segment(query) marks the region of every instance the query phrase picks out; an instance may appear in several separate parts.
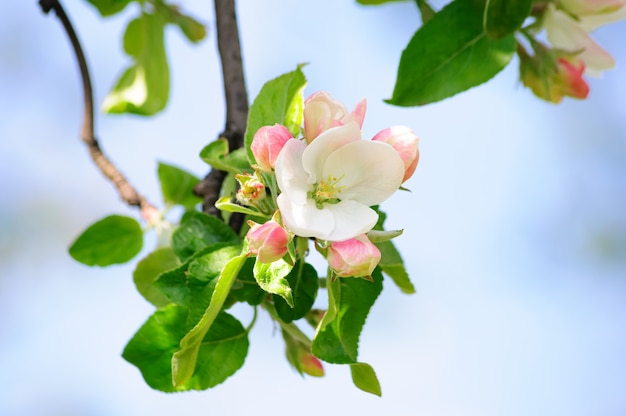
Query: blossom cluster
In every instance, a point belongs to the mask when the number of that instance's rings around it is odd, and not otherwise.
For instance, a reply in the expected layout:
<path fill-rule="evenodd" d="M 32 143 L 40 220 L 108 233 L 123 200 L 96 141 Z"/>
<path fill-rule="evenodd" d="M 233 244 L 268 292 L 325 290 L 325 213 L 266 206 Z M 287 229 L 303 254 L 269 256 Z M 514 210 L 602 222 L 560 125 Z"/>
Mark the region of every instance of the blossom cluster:
<path fill-rule="evenodd" d="M 592 39 L 590 32 L 605 24 L 617 21 L 626 17 L 626 0 L 558 0 L 553 2 L 541 2 L 538 14 L 539 27 L 545 31 L 550 47 L 529 37 L 535 56 L 530 56 L 522 46 L 518 43 L 518 53 L 520 57 L 520 77 L 523 83 L 533 91 L 535 95 L 548 101 L 559 103 L 564 96 L 582 99 L 586 98 L 589 92 L 589 87 L 582 75 L 599 76 L 602 71 L 612 68 L 615 64 L 613 57 Z"/>
<path fill-rule="evenodd" d="M 240 185 L 236 198 L 241 205 L 252 208 L 269 219 L 263 223 L 249 222 L 250 228 L 246 236 L 250 254 L 257 256 L 257 262 L 271 263 L 289 255 L 289 246 L 295 237 L 314 239 L 316 249 L 325 256 L 334 275 L 342 277 L 369 277 L 381 259 L 381 253 L 368 237 L 378 220 L 378 213 L 373 207 L 388 199 L 414 172 L 419 161 L 418 138 L 408 127 L 396 126 L 382 130 L 370 140 L 362 140 L 361 130 L 366 110 L 366 99 L 361 100 L 352 112 L 325 92 L 316 92 L 304 101 L 303 124 L 297 138 L 283 125 L 264 126 L 255 133 L 250 148 L 255 160 L 254 174 L 236 175 Z"/>

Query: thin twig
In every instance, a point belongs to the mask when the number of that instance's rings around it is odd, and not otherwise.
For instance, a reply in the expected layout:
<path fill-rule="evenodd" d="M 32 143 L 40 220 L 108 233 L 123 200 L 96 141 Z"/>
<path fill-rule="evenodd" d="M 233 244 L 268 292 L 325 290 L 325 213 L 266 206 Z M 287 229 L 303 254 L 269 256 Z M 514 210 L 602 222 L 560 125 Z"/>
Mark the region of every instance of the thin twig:
<path fill-rule="evenodd" d="M 108 180 L 112 182 L 121 198 L 126 203 L 131 206 L 136 206 L 140 208 L 142 216 L 148 220 L 157 212 L 156 208 L 141 195 L 135 189 L 111 161 L 104 154 L 94 134 L 94 118 L 92 85 L 86 59 L 76 33 L 66 13 L 58 0 L 40 0 L 39 3 L 44 13 L 48 13 L 53 9 L 61 22 L 70 40 L 80 69 L 84 98 L 83 104 L 84 108 L 81 138 L 88 148 L 91 157 L 95 164 Z"/>
<path fill-rule="evenodd" d="M 244 76 L 240 41 L 234 0 L 214 0 L 218 48 L 221 60 L 226 108 L 226 118 L 225 129 L 219 136 L 228 139 L 230 151 L 243 147 L 248 114 L 248 102 L 247 91 Z M 212 170 L 195 189 L 196 194 L 203 198 L 203 210 L 207 213 L 214 215 L 220 215 L 214 206 L 218 198 L 221 187 L 226 175 L 224 171 Z M 244 216 L 232 214 L 230 224 L 231 228 L 237 231 L 241 228 Z"/>

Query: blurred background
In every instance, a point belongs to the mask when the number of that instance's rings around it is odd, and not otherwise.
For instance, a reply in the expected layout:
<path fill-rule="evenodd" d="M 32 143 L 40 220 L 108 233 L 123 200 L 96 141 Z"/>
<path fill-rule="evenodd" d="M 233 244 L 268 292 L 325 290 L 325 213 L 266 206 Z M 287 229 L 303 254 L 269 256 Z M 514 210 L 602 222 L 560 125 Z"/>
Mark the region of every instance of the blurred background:
<path fill-rule="evenodd" d="M 618 67 L 590 81 L 591 93 L 586 101 L 565 100 L 560 106 L 542 102 L 517 82 L 517 59 L 491 82 L 440 103 L 409 109 L 388 106 L 381 100 L 390 97 L 400 54 L 421 21 L 413 1 L 365 9 L 351 0 L 317 1 L 239 0 L 238 7 L 247 82 L 251 101 L 265 82 L 303 62 L 309 83 L 305 94 L 324 89 L 351 108 L 364 96 L 368 99 L 364 138 L 392 125 L 409 125 L 420 137 L 421 160 L 415 175 L 405 185 L 413 191 L 398 193 L 384 204 L 389 227 L 406 229 L 397 241 L 418 294 L 405 296 L 388 280 L 361 334 L 360 360 L 373 365 L 383 386 L 382 399 L 353 388 L 348 367 L 327 365 L 324 379 L 302 378 L 284 360 L 282 338 L 266 316 L 261 315 L 250 337 L 250 352 L 243 368 L 222 385 L 205 392 L 165 394 L 149 389 L 138 370 L 119 356 L 126 343 L 154 309 L 135 290 L 131 276 L 134 264 L 99 269 L 83 266 L 70 259 L 66 248 L 87 225 L 109 214 L 138 215 L 124 205 L 91 162 L 79 136 L 82 95 L 77 66 L 57 18 L 43 15 L 35 1 L 12 1 L 0 16 L 0 415 L 15 416 L 46 415 L 296 414 L 423 415 L 427 416 L 626 415 L 626 74 L 625 21 L 600 29 L 593 36 L 616 57 Z M 166 33 L 172 78 L 171 100 L 165 112 L 154 118 L 100 115 L 95 126 L 104 150 L 149 200 L 161 203 L 155 163 L 159 160 L 180 166 L 202 177 L 209 168 L 196 156 L 223 128 L 224 112 L 218 56 L 216 52 L 212 1 L 188 0 L 181 6 L 208 25 L 208 38 L 198 46 L 190 45 L 175 28 Z M 127 62 L 121 50 L 122 29 L 138 11 L 134 4 L 119 16 L 103 19 L 83 0 L 63 2 L 85 47 L 99 104 Z"/>

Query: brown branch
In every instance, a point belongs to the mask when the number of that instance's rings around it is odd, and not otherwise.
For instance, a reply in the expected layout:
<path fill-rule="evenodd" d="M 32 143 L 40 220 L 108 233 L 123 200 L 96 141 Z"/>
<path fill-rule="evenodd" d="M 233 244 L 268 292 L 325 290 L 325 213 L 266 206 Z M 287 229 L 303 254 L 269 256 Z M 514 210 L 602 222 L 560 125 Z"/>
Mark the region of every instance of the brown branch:
<path fill-rule="evenodd" d="M 83 120 L 81 132 L 81 138 L 88 148 L 91 157 L 95 164 L 108 180 L 112 182 L 121 198 L 126 203 L 131 206 L 136 206 L 140 208 L 143 217 L 148 221 L 157 212 L 156 208 L 141 195 L 135 189 L 111 161 L 104 154 L 94 134 L 94 118 L 92 85 L 86 59 L 76 33 L 66 13 L 58 0 L 40 0 L 39 3 L 44 13 L 48 13 L 53 9 L 61 22 L 70 40 L 79 66 L 84 96 L 83 107 L 84 105 Z"/>
<path fill-rule="evenodd" d="M 228 140 L 230 151 L 243 147 L 248 114 L 248 102 L 247 91 L 244 76 L 240 41 L 234 0 L 214 0 L 218 48 L 221 60 L 226 108 L 226 118 L 225 129 L 219 136 Z M 219 212 L 214 206 L 226 175 L 223 171 L 213 170 L 195 187 L 195 193 L 203 199 L 203 210 L 209 214 L 219 216 Z M 243 216 L 236 214 L 232 214 L 230 224 L 231 228 L 237 231 L 241 228 Z"/>

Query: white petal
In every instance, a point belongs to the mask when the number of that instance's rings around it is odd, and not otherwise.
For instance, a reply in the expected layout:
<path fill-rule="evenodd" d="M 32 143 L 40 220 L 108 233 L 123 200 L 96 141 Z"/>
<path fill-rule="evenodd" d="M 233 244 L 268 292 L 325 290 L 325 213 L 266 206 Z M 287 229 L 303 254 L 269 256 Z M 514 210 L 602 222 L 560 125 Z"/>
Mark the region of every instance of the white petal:
<path fill-rule="evenodd" d="M 594 15 L 584 16 L 580 17 L 581 21 L 581 25 L 585 30 L 589 32 L 603 25 L 624 19 L 626 16 L 626 5 L 620 9 L 614 12 Z"/>
<path fill-rule="evenodd" d="M 307 195 L 310 185 L 307 180 L 308 176 L 302 166 L 302 155 L 306 147 L 306 143 L 296 139 L 291 139 L 286 142 L 277 159 L 275 165 L 275 170 L 277 182 L 280 189 L 291 201 L 297 204 L 302 204 L 306 203 Z"/>
<path fill-rule="evenodd" d="M 590 37 L 581 24 L 563 12 L 555 8 L 553 4 L 550 4 L 545 14 L 545 19 L 544 23 L 546 30 L 548 39 L 553 47 L 571 52 L 577 52 L 582 51 L 579 56 L 585 63 L 587 71 L 592 75 L 596 74 L 600 71 L 612 68 L 616 64 L 610 54 L 603 49 Z"/>
<path fill-rule="evenodd" d="M 281 214 L 283 225 L 290 231 L 299 236 L 306 237 L 314 237 L 326 239 L 325 237 L 331 233 L 335 226 L 332 212 L 326 209 L 319 210 L 313 200 L 308 200 L 303 204 L 295 204 L 284 194 L 279 194 L 277 201 Z"/>
<path fill-rule="evenodd" d="M 330 241 L 341 241 L 349 239 L 368 232 L 374 227 L 378 219 L 378 214 L 370 208 L 358 202 L 350 200 L 346 200 L 335 204 L 324 204 L 324 208 L 332 213 L 334 221 L 334 227 L 330 233 L 317 237 Z"/>
<path fill-rule="evenodd" d="M 307 146 L 302 156 L 302 164 L 304 169 L 309 175 L 309 183 L 316 183 L 320 178 L 324 164 L 329 155 L 337 149 L 351 142 L 360 140 L 361 136 L 360 128 L 356 122 L 351 122 L 343 126 L 331 128 L 321 134 Z"/>
<path fill-rule="evenodd" d="M 324 167 L 323 174 L 325 179 L 330 175 L 338 178 L 342 178 L 338 185 L 345 187 L 339 196 L 340 200 L 355 200 L 365 205 L 369 206 L 381 203 L 394 193 L 401 185 L 404 174 L 404 163 L 394 148 L 388 144 L 383 142 L 359 140 L 348 144 L 338 149 L 329 156 Z"/>

